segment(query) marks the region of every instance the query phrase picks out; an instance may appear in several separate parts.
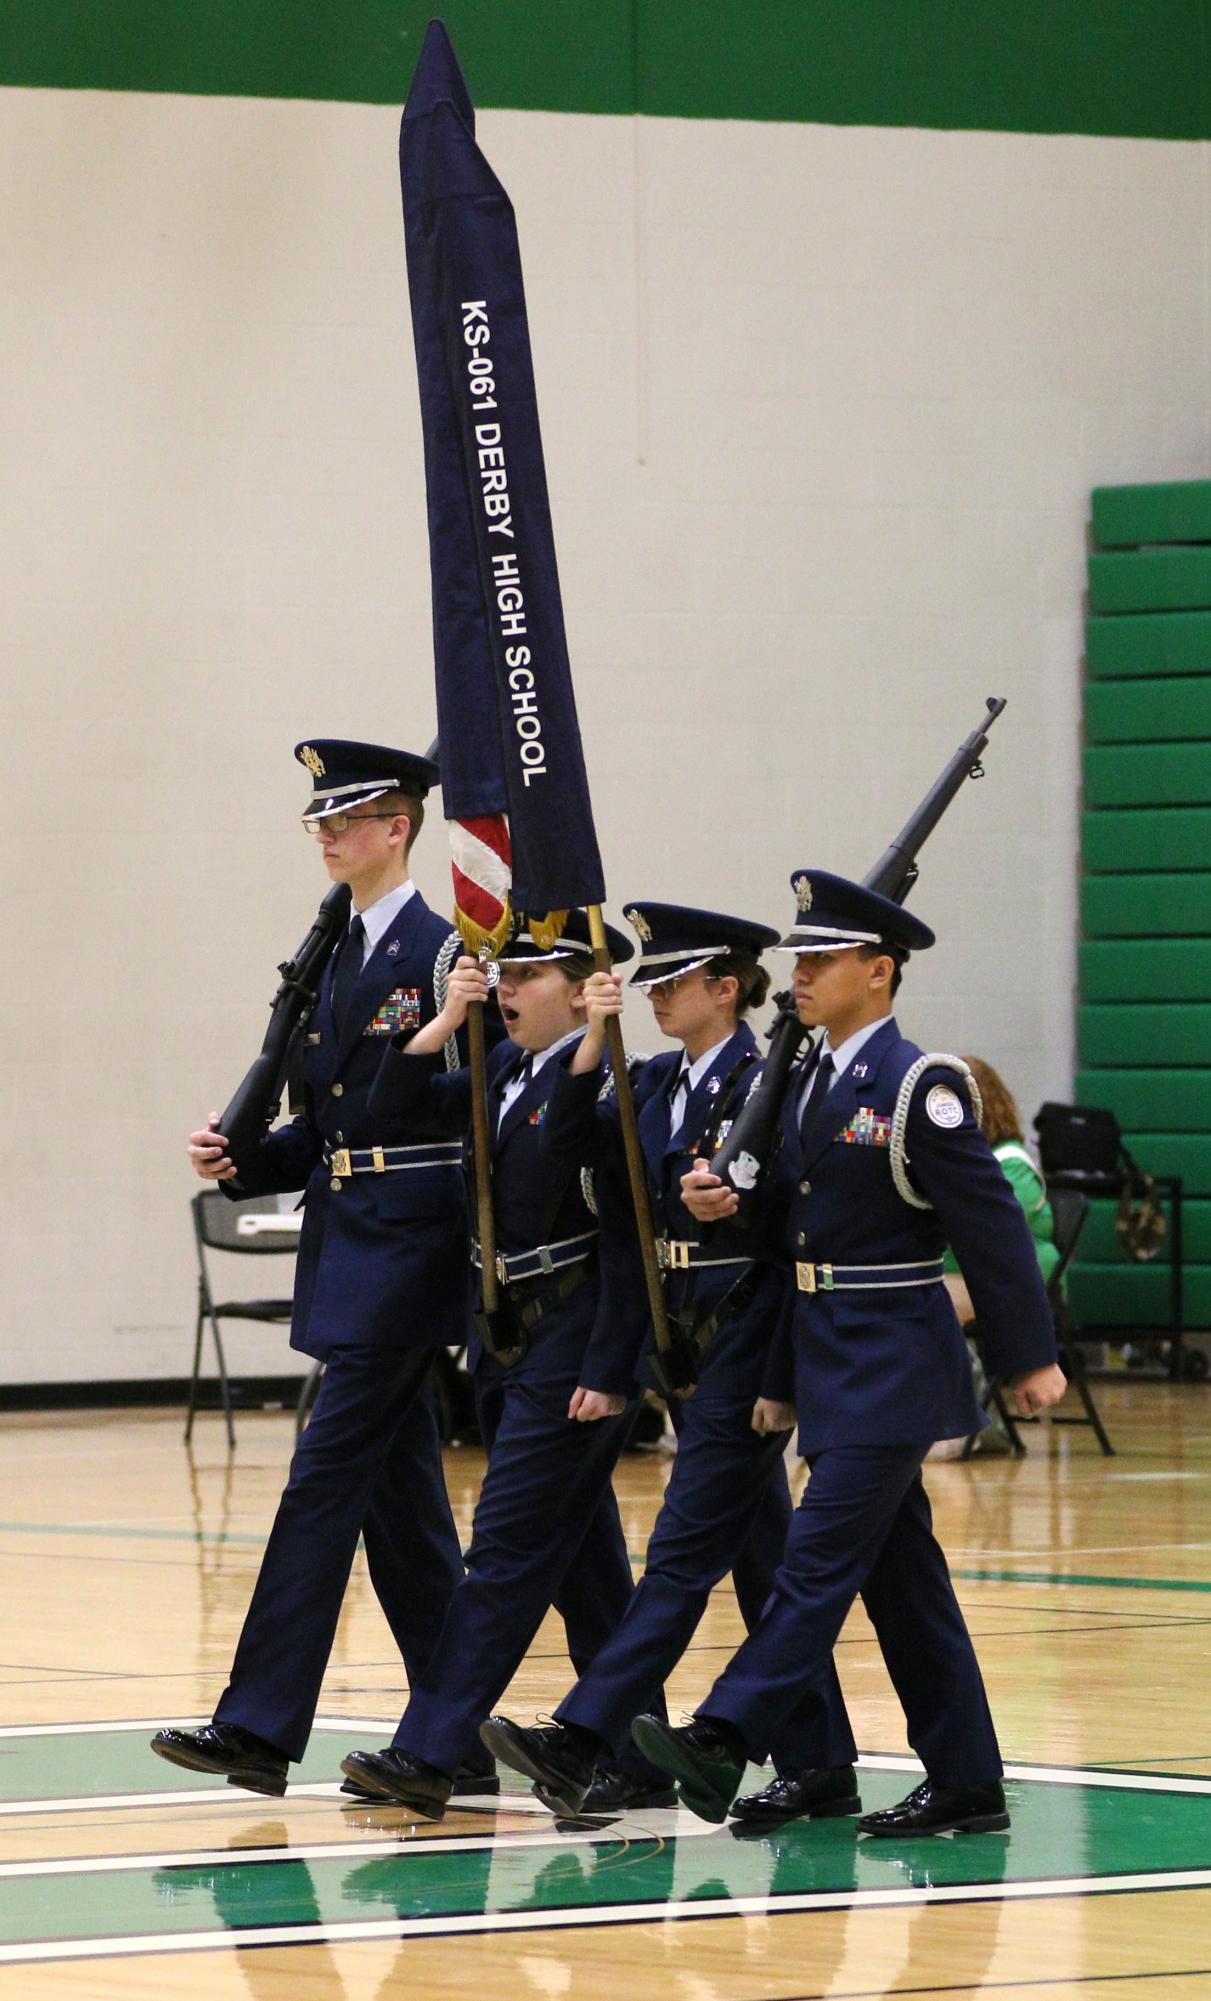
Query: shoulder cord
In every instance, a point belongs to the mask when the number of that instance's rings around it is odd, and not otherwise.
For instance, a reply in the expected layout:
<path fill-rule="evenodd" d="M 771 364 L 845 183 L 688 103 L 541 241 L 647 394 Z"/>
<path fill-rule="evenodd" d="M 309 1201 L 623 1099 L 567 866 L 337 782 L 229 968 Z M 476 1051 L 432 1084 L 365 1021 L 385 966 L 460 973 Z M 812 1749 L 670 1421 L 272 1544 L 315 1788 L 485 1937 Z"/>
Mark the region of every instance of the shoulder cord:
<path fill-rule="evenodd" d="M 598 1217 L 598 1209 L 593 1172 L 590 1166 L 582 1166 L 580 1173 L 581 1192 L 586 1206 L 594 1217 Z M 598 1094 L 597 1103 L 604 1104 L 615 1094 L 616 1086 L 612 1068 L 605 1078 Z M 628 1073 L 633 1080 L 636 1069 L 650 1060 L 645 1052 L 630 1052 L 627 1057 Z"/>
<path fill-rule="evenodd" d="M 455 960 L 463 949 L 458 931 L 451 931 L 443 943 L 436 956 L 433 970 L 433 990 L 436 1009 L 439 1015 L 444 1008 L 448 995 L 449 976 Z M 452 1073 L 461 1067 L 456 1035 L 452 1035 L 446 1039 L 443 1048 L 447 1071 Z"/>
<path fill-rule="evenodd" d="M 969 1066 L 960 1058 L 946 1053 L 932 1052 L 923 1055 L 912 1065 L 902 1080 L 893 1113 L 889 1147 L 890 1168 L 896 1191 L 909 1206 L 922 1210 L 931 1210 L 934 1206 L 913 1188 L 907 1173 L 909 1161 L 905 1148 L 907 1122 L 913 1093 L 921 1077 L 931 1068 L 949 1069 L 967 1083 L 970 1096 L 972 1113 L 978 1125 L 982 1118 L 982 1099 L 977 1082 Z"/>

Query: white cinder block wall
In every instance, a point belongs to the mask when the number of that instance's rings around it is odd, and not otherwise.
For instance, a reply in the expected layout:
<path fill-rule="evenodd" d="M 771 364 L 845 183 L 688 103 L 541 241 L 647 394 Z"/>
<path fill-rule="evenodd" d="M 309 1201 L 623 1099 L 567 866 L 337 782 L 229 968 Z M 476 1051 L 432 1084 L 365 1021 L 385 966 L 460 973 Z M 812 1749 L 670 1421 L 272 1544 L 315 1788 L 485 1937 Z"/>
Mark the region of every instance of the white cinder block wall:
<path fill-rule="evenodd" d="M 910 973 L 900 1018 L 927 1045 L 985 1053 L 1032 1108 L 1071 1084 L 1082 593 L 1088 490 L 1093 483 L 1208 473 L 1208 148 L 1192 143 L 485 112 L 479 132 L 519 211 L 553 503 L 581 716 L 614 912 L 634 894 L 699 901 L 784 921 L 792 866 L 869 867 L 993 691 L 1010 696 L 982 786 L 964 794 L 928 849 L 915 902 L 942 940 Z M 45 1382 L 183 1374 L 195 1298 L 183 1134 L 226 1097 L 259 1043 L 278 961 L 303 934 L 325 879 L 296 822 L 307 785 L 289 750 L 298 736 L 338 732 L 425 746 L 433 728 L 425 522 L 395 163 L 396 113 L 357 105 L 9 90 L 2 92 L 0 467 L 8 943 L 3 966 L 1 1380 Z M 441 907 L 449 898 L 443 831 L 435 816 L 416 855 L 421 888 Z M 241 1370 L 290 1370 L 283 1333 L 235 1337 Z M 630 1040 L 655 1046 L 643 1002 L 627 1009 Z"/>

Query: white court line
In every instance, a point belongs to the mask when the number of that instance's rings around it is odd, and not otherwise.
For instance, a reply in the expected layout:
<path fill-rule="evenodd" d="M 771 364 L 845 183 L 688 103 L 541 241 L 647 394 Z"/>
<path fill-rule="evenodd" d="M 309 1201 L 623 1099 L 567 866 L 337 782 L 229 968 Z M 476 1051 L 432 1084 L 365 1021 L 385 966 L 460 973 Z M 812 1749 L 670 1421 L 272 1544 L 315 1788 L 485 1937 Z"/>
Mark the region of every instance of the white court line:
<path fill-rule="evenodd" d="M 170 1792 L 83 1796 L 67 1799 L 0 1801 L 0 1815 L 36 1817 L 45 1814 L 214 1803 L 220 1799 L 246 1813 L 251 1801 L 263 1801 L 267 1810 L 281 1809 L 283 1800 L 230 1787 L 225 1784 Z M 1166 1793 L 1211 1794 L 1211 1778 L 1081 1768 L 1011 1765 L 1005 1768 L 1006 1779 L 1044 1785 Z M 485 1813 L 504 1810 L 540 1817 L 549 1813 L 527 1793 L 483 1795 Z M 917 1759 L 907 1756 L 859 1754 L 859 1769 L 901 1772 L 910 1777 L 921 1777 L 924 1768 Z M 343 1798 L 337 1781 L 291 1784 L 290 1798 Z M 299 1850 L 223 1851 L 226 1861 L 290 1860 Z M 485 1847 L 507 1845 L 513 1837 L 488 1833 L 470 1844 Z M 612 1822 L 589 1838 L 614 1839 L 618 1823 Z M 475 1796 L 462 1796 L 456 1805 L 472 1810 Z M 88 1868 L 104 1868 L 104 1857 L 86 1862 Z M 155 1858 L 138 1858 L 153 1867 Z M 387 1809 L 393 1804 L 386 1799 L 378 1804 Z M 414 1844 L 405 1844 L 403 1852 L 411 1852 Z"/>
<path fill-rule="evenodd" d="M 27 1961 L 60 1961 L 139 1954 L 219 1950 L 256 1946 L 331 1943 L 438 1935 L 486 1934 L 728 1917 L 771 1916 L 834 1908 L 863 1909 L 959 1902 L 976 1902 L 1187 1889 L 1211 1886 L 1211 1869 L 1005 1883 L 804 1893 L 797 1895 L 707 1899 L 527 1912 L 237 1929 L 200 1933 L 134 1935 L 112 1939 L 87 1939 L 0 1946 L 0 1964 Z"/>
<path fill-rule="evenodd" d="M 123 1719 L 57 1724 L 0 1726 L 0 1738 L 119 1733 L 125 1731 L 154 1731 L 163 1728 L 196 1728 L 213 1720 L 208 1716 L 167 1717 L 161 1716 L 141 1719 Z M 388 1720 L 381 1717 L 330 1717 L 315 1719 L 312 1729 L 322 1731 L 394 1731 L 398 1718 Z"/>
<path fill-rule="evenodd" d="M 145 1869 L 245 1866 L 260 1863 L 278 1864 L 333 1859 L 353 1862 L 393 1855 L 405 1858 L 421 1855 L 556 1847 L 608 1845 L 628 1841 L 699 1838 L 719 1831 L 684 1808 L 654 1810 L 648 1815 L 622 1815 L 597 1827 L 557 1827 L 554 1817 L 535 1802 L 532 1807 L 549 1823 L 544 1832 L 422 1838 L 402 1842 L 396 1835 L 382 1840 L 210 1850 L 42 1860 L 0 1865 L 0 1879 L 75 1874 L 125 1873 Z"/>

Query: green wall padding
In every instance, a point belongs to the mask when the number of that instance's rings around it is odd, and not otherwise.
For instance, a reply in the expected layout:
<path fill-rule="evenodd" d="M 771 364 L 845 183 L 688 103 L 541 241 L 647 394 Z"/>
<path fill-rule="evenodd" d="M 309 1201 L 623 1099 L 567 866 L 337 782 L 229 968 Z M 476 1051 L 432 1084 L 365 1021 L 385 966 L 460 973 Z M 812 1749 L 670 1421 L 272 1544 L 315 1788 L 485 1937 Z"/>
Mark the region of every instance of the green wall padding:
<path fill-rule="evenodd" d="M 1081 924 L 1086 937 L 1157 936 L 1168 934 L 1211 935 L 1211 873 L 1190 872 L 1173 874 L 1107 875 L 1085 876 L 1081 886 Z"/>
<path fill-rule="evenodd" d="M 1082 845 L 1084 865 L 1087 871 L 1125 872 L 1180 869 L 1205 870 L 1211 858 L 1211 810 L 1204 808 L 1152 809 L 1105 809 L 1085 812 L 1082 817 Z"/>
<path fill-rule="evenodd" d="M 1089 674 L 1095 677 L 1196 674 L 1211 673 L 1211 611 L 1158 613 L 1147 618 L 1124 615 L 1091 618 L 1086 624 L 1086 662 Z"/>
<path fill-rule="evenodd" d="M 1167 1133 L 1211 1130 L 1211 1069 L 1138 1068 L 1134 1069 L 1097 1068 L 1078 1070 L 1074 1086 L 1076 1102 L 1112 1110 L 1126 1131 Z"/>
<path fill-rule="evenodd" d="M 1129 1131 L 1125 1135 L 1127 1146 L 1145 1173 L 1181 1176 L 1184 1183 L 1184 1192 L 1194 1196 L 1211 1196 L 1211 1133 L 1134 1133 Z"/>
<path fill-rule="evenodd" d="M 1118 1244 L 1114 1224 L 1117 1204 L 1110 1200 L 1097 1199 L 1091 1203 L 1088 1217 L 1079 1242 L 1078 1266 L 1120 1263 L 1126 1268 L 1129 1264 Z M 1183 1265 L 1211 1264 L 1211 1199 L 1183 1199 Z M 1153 1264 L 1168 1266 L 1172 1242 L 1167 1232 L 1160 1253 Z"/>
<path fill-rule="evenodd" d="M 1153 543 L 1183 543 L 1211 541 L 1211 481 L 1186 481 L 1094 488 L 1092 498 L 1093 535 L 1100 547 L 1109 548 Z"/>
<path fill-rule="evenodd" d="M 1093 11 L 1083 0 L 788 0 L 534 0 L 445 0 L 442 10 L 479 105 L 581 112 L 632 112 L 683 118 L 754 119 L 1024 132 L 1068 132 L 1195 140 L 1211 136 L 1211 102 L 1206 88 L 1209 0 L 1101 0 Z M 36 0 L 18 0 L 0 12 L 0 82 L 13 85 L 401 102 L 433 0 Z"/>
<path fill-rule="evenodd" d="M 1194 743 L 1093 746 L 1083 753 L 1084 801 L 1088 807 L 1197 805 L 1211 802 L 1211 741 Z"/>
<path fill-rule="evenodd" d="M 1090 607 L 1096 613 L 1113 613 L 1211 608 L 1211 548 L 1198 546 L 1182 548 L 1164 548 L 1091 555 L 1088 562 Z"/>
<path fill-rule="evenodd" d="M 1205 677 L 1089 681 L 1085 688 L 1085 720 L 1087 740 L 1093 744 L 1211 738 L 1211 669 Z"/>
<path fill-rule="evenodd" d="M 1211 1059 L 1211 1004 L 1094 1004 L 1082 1005 L 1078 1010 L 1078 1060 L 1082 1066 L 1128 1067 L 1137 1065 L 1151 1068 L 1162 1059 L 1167 1066 L 1205 1067 Z"/>
<path fill-rule="evenodd" d="M 1211 1001 L 1211 941 L 1180 939 L 1137 941 L 1085 941 L 1078 949 L 1078 965 L 1081 995 L 1084 1002 L 1179 1001 Z"/>
<path fill-rule="evenodd" d="M 1125 1262 L 1120 1264 L 1072 1266 L 1067 1279 L 1067 1299 L 1075 1321 L 1079 1324 L 1127 1327 L 1134 1324 L 1166 1331 L 1169 1325 L 1169 1269 L 1159 1264 L 1133 1265 Z M 1185 1265 L 1183 1325 L 1188 1328 L 1211 1326 L 1211 1265 Z"/>

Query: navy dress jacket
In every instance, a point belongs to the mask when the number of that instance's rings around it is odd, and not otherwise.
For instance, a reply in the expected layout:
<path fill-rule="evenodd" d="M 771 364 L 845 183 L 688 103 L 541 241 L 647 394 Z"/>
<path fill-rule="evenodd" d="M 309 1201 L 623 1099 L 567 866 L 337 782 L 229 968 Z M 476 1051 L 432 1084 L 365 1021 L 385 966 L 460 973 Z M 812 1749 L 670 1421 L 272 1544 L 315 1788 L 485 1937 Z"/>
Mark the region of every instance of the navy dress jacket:
<path fill-rule="evenodd" d="M 233 1198 L 304 1189 L 304 1207 L 296 1273 L 290 1346 L 321 1359 L 338 1346 L 432 1347 L 461 1345 L 467 1338 L 470 1308 L 464 1180 L 459 1160 L 345 1177 L 337 1189 L 325 1155 L 335 1148 L 414 1146 L 448 1137 L 425 1103 L 391 1112 L 370 1107 L 370 1096 L 389 1040 L 403 1022 L 414 1031 L 435 1017 L 434 963 L 452 930 L 414 891 L 367 961 L 351 993 L 341 1036 L 336 1034 L 331 1005 L 333 963 L 329 963 L 306 1040 L 303 1066 L 304 1110 L 266 1136 L 254 1161 L 222 1187 Z"/>
<path fill-rule="evenodd" d="M 901 1082 L 922 1053 L 889 1018 L 836 1080 L 818 1117 L 810 1113 L 805 1145 L 799 1133 L 799 1091 L 788 1092 L 779 1151 L 765 1200 L 780 1213 L 787 1260 L 836 1265 L 911 1264 L 941 1258 L 949 1242 L 972 1295 L 989 1370 L 1010 1377 L 1057 1361 L 1053 1319 L 1024 1214 L 971 1110 L 966 1084 L 944 1067 L 926 1070 L 914 1088 L 905 1135 L 910 1182 L 932 1207 L 912 1208 L 894 1188 L 886 1136 Z M 969 1434 L 987 1422 L 975 1395 L 967 1345 L 945 1288 L 941 1283 L 809 1293 L 792 1284 L 765 1381 L 765 1394 L 795 1403 L 803 1456 L 837 1445 L 907 1445 Z"/>

